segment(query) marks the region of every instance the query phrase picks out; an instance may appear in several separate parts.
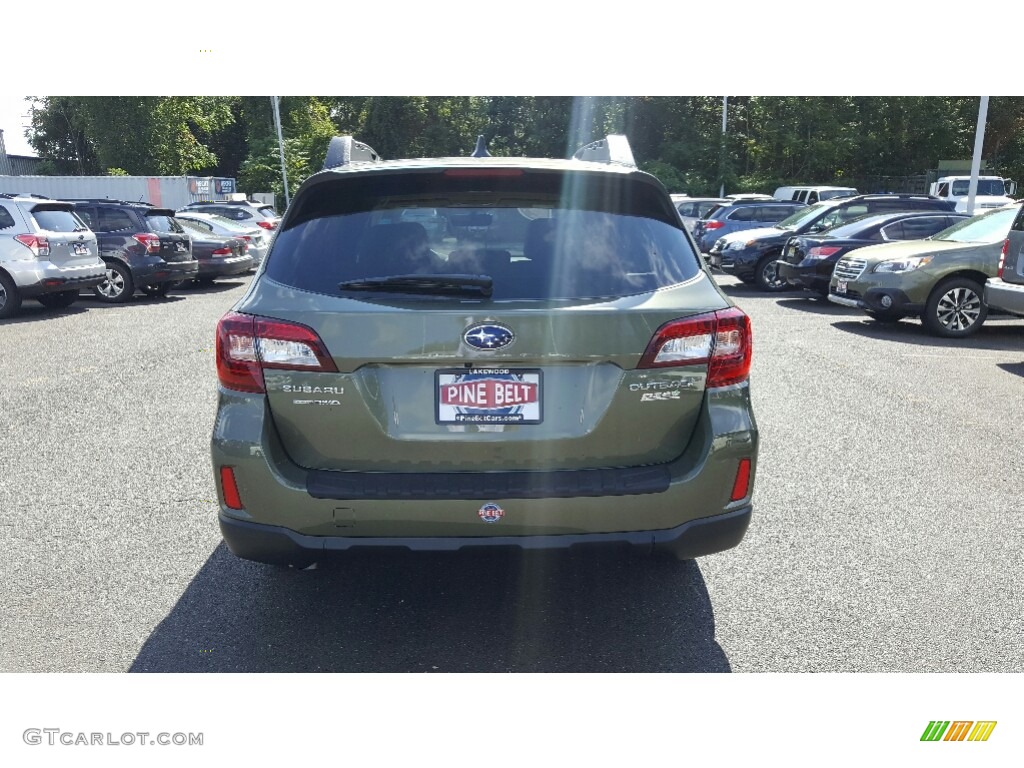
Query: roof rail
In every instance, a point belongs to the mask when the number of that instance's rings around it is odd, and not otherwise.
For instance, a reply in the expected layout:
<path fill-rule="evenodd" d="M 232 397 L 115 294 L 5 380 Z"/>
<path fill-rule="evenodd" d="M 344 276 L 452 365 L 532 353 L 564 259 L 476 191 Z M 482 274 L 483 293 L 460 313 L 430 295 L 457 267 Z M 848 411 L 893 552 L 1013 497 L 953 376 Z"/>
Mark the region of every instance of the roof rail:
<path fill-rule="evenodd" d="M 48 200 L 53 199 L 47 196 L 35 193 L 27 193 L 15 192 L 13 193 L 0 193 L 0 196 L 8 199 L 21 198 L 30 198 Z"/>
<path fill-rule="evenodd" d="M 326 157 L 322 169 L 325 170 L 357 162 L 374 162 L 382 160 L 377 152 L 366 144 L 355 140 L 351 135 L 345 136 L 335 136 L 330 141 Z"/>
<path fill-rule="evenodd" d="M 609 134 L 604 139 L 596 140 L 578 149 L 573 155 L 573 159 L 596 162 L 612 163 L 636 167 L 636 163 L 626 136 L 621 134 Z"/>

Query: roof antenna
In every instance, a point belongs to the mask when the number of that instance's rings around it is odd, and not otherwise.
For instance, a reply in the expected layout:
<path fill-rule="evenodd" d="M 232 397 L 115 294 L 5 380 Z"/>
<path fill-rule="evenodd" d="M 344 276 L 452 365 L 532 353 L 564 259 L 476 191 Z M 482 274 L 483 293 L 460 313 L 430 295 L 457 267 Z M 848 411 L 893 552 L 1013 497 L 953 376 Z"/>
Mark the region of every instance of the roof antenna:
<path fill-rule="evenodd" d="M 476 146 L 471 156 L 474 157 L 491 157 L 490 153 L 488 152 L 484 135 L 478 135 Z"/>

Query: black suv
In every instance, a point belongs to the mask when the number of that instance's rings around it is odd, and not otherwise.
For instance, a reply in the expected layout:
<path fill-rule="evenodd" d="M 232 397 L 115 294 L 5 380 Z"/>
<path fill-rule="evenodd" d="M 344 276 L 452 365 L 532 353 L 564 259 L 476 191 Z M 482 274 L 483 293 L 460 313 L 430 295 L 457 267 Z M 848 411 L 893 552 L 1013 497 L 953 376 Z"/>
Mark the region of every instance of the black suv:
<path fill-rule="evenodd" d="M 174 211 L 149 204 L 105 199 L 71 200 L 77 213 L 97 236 L 100 256 L 106 264 L 107 279 L 93 289 L 99 300 L 111 303 L 129 302 L 137 288 L 152 296 L 164 296 L 181 281 L 195 279 L 198 274 L 198 263 L 191 253 L 191 239 L 174 216 Z"/>
<path fill-rule="evenodd" d="M 715 242 L 709 254 L 709 265 L 736 276 L 745 283 L 754 283 L 764 291 L 781 291 L 790 289 L 788 283 L 778 272 L 776 261 L 781 257 L 783 248 L 792 236 L 818 233 L 869 214 L 919 210 L 953 212 L 956 203 L 932 196 L 901 194 L 876 194 L 837 198 L 820 202 L 800 210 L 772 227 L 748 230 L 725 236 Z"/>

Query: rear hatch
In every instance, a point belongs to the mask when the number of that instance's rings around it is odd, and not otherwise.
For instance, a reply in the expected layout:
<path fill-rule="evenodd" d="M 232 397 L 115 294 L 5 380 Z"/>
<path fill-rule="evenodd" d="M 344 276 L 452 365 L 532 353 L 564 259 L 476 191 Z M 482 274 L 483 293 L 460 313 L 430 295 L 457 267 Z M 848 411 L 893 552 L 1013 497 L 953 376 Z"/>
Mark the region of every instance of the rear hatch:
<path fill-rule="evenodd" d="M 193 257 L 191 253 L 191 241 L 189 236 L 181 225 L 174 217 L 174 211 L 170 209 L 152 208 L 145 211 L 144 216 L 150 231 L 157 235 L 160 241 L 159 255 L 164 261 L 172 262 L 192 261 Z"/>
<path fill-rule="evenodd" d="M 264 370 L 270 413 L 287 452 L 298 465 L 313 469 L 426 472 L 461 470 L 572 469 L 650 465 L 670 461 L 684 452 L 702 410 L 708 362 L 637 369 L 658 329 L 670 321 L 717 311 L 729 306 L 701 267 L 664 190 L 649 176 L 636 172 L 575 172 L 503 168 L 468 173 L 436 169 L 366 174 L 330 174 L 307 185 L 294 202 L 269 255 L 267 270 L 236 310 L 263 318 L 269 337 L 293 338 L 295 325 L 275 330 L 275 320 L 304 326 L 316 334 L 333 370 Z M 433 243 L 414 212 L 417 208 L 446 219 L 445 235 Z"/>
<path fill-rule="evenodd" d="M 96 237 L 79 217 L 73 213 L 73 205 L 66 203 L 39 203 L 31 208 L 30 214 L 39 230 L 37 236 L 45 237 L 48 242 L 49 254 L 46 259 L 58 267 L 69 267 L 82 266 L 96 263 L 98 256 L 97 242 Z"/>

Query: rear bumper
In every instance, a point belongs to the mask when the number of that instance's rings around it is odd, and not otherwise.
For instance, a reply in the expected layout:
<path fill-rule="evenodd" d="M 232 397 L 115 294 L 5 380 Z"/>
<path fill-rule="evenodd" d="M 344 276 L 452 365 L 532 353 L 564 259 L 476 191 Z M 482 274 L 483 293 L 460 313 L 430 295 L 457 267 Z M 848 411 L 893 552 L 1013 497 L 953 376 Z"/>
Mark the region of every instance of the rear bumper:
<path fill-rule="evenodd" d="M 246 273 L 254 267 L 254 259 L 250 256 L 244 256 L 220 259 L 203 259 L 198 262 L 198 278 L 210 278 L 232 276 Z"/>
<path fill-rule="evenodd" d="M 821 274 L 816 267 L 803 267 L 784 261 L 776 261 L 778 274 L 791 285 L 825 294 L 828 292 L 832 268 L 828 268 L 827 274 Z"/>
<path fill-rule="evenodd" d="M 984 301 L 990 308 L 1018 315 L 1024 316 L 1024 284 L 1016 284 L 1008 283 L 999 278 L 989 278 L 984 287 Z"/>
<path fill-rule="evenodd" d="M 699 420 L 686 450 L 672 462 L 654 466 L 562 471 L 411 473 L 306 470 L 292 462 L 282 445 L 264 396 L 220 389 L 218 412 L 211 441 L 212 465 L 219 492 L 221 525 L 230 550 L 243 557 L 274 562 L 307 551 L 393 546 L 409 549 L 448 550 L 471 546 L 513 546 L 525 549 L 569 548 L 584 544 L 623 544 L 662 547 L 686 558 L 728 549 L 740 542 L 749 520 L 756 470 L 759 436 L 750 406 L 749 386 L 744 384 L 707 391 Z M 231 467 L 243 509 L 230 509 L 224 502 L 220 471 Z M 744 498 L 730 499 L 742 459 L 750 459 L 750 480 Z M 500 507 L 497 520 L 487 520 L 486 505 Z"/>
<path fill-rule="evenodd" d="M 106 277 L 104 263 L 99 260 L 92 264 L 68 266 L 59 266 L 44 260 L 29 259 L 5 262 L 4 267 L 11 276 L 23 296 L 33 296 L 62 291 L 87 288 L 100 284 Z"/>
<path fill-rule="evenodd" d="M 284 564 L 352 550 L 385 548 L 436 552 L 480 548 L 508 548 L 524 550 L 560 550 L 623 546 L 643 550 L 662 550 L 680 559 L 690 559 L 736 547 L 745 535 L 752 515 L 752 504 L 728 513 L 693 520 L 671 529 L 655 531 L 525 536 L 435 537 L 359 537 L 303 535 L 286 528 L 243 521 L 220 514 L 219 519 L 221 533 L 230 551 L 238 557 L 255 561 Z"/>
<path fill-rule="evenodd" d="M 146 264 L 142 266 L 132 266 L 133 278 L 137 285 L 156 285 L 167 282 L 176 282 L 182 280 L 192 279 L 198 276 L 199 262 L 195 260 L 176 262 L 168 262 L 161 260 L 159 262 Z"/>

